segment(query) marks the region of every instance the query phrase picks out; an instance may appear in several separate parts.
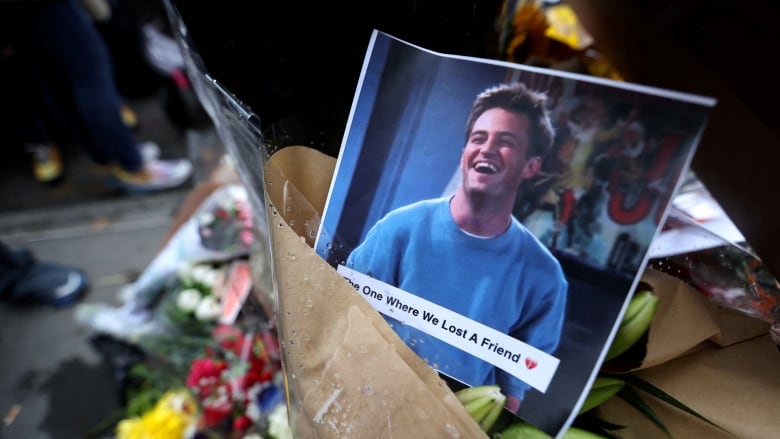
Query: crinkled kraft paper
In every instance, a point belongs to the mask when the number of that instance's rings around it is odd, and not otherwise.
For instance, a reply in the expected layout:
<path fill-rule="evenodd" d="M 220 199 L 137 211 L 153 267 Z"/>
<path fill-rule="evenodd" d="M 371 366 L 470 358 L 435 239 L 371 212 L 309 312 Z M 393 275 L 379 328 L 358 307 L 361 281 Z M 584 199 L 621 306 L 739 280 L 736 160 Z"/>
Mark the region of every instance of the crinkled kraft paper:
<path fill-rule="evenodd" d="M 640 366 L 630 370 L 728 431 L 728 433 L 662 402 L 646 393 L 639 392 L 670 430 L 672 437 L 743 438 L 777 438 L 780 414 L 780 353 L 768 333 L 769 325 L 765 322 L 720 306 L 709 301 L 678 278 L 648 268 L 642 278 L 660 298 L 659 307 L 650 329 L 646 354 Z M 618 431 L 620 438 L 668 438 L 668 435 L 620 398 L 613 398 L 597 409 L 599 417 L 609 422 L 627 427 Z"/>
<path fill-rule="evenodd" d="M 284 355 L 284 365 L 292 428 L 296 438 L 473 438 L 486 436 L 468 414 L 444 381 L 401 340 L 379 314 L 329 265 L 312 248 L 316 228 L 326 200 L 335 163 L 334 159 L 308 147 L 287 147 L 275 153 L 267 162 L 265 177 L 274 268 L 276 279 L 278 328 Z"/>
<path fill-rule="evenodd" d="M 646 355 L 638 369 L 644 369 L 661 364 L 712 344 L 723 347 L 768 333 L 769 325 L 765 322 L 723 307 L 710 301 L 679 279 L 656 270 L 648 269 L 643 274 L 642 280 L 650 285 L 660 298 L 659 306 L 650 329 Z"/>

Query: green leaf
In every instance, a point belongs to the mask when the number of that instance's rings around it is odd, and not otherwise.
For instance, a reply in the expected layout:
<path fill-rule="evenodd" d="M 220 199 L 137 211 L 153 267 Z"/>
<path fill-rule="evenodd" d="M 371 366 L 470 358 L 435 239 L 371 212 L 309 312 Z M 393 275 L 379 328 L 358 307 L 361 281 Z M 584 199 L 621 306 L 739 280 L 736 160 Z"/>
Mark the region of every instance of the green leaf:
<path fill-rule="evenodd" d="M 619 390 L 623 388 L 625 384 L 624 380 L 616 377 L 602 375 L 597 377 L 587 396 L 579 413 L 581 414 L 590 410 L 602 404 L 619 392 Z"/>
<path fill-rule="evenodd" d="M 618 439 L 618 436 L 613 432 L 627 428 L 625 426 L 612 423 L 604 420 L 593 414 L 593 412 L 580 414 L 574 421 L 573 426 L 598 433 L 612 439 Z"/>
<path fill-rule="evenodd" d="M 629 374 L 623 378 L 633 386 L 691 415 L 735 437 L 735 435 L 687 406 L 675 398 L 649 382 L 633 374 Z"/>
<path fill-rule="evenodd" d="M 617 395 L 622 398 L 631 405 L 633 406 L 671 437 L 671 433 L 666 425 L 662 421 L 651 407 L 630 387 L 624 387 Z"/>

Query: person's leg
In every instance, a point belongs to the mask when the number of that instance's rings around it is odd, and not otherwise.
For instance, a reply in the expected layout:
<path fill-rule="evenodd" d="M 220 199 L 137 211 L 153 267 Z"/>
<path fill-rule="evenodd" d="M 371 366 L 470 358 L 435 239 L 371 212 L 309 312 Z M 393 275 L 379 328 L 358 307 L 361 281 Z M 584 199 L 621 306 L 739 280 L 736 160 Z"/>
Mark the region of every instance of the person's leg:
<path fill-rule="evenodd" d="M 187 181 L 192 173 L 192 163 L 185 159 L 163 160 L 143 156 L 136 144 L 133 131 L 123 124 L 120 114 L 121 101 L 114 81 L 110 55 L 102 37 L 78 0 L 55 0 L 41 4 L 34 14 L 30 14 L 25 25 L 21 27 L 27 35 L 27 44 L 35 56 L 45 61 L 40 67 L 48 66 L 62 76 L 71 91 L 76 114 L 82 128 L 81 140 L 95 162 L 103 166 L 102 170 L 119 188 L 133 192 L 144 192 L 167 189 L 178 186 Z"/>
<path fill-rule="evenodd" d="M 33 175 L 37 181 L 44 183 L 55 183 L 61 180 L 64 174 L 64 166 L 58 145 L 58 138 L 53 134 L 61 131 L 49 129 L 57 126 L 53 117 L 48 117 L 51 112 L 51 100 L 42 80 L 38 75 L 37 69 L 31 68 L 32 65 L 25 50 L 12 55 L 12 60 L 6 63 L 8 76 L 3 79 L 7 81 L 3 87 L 7 93 L 2 93 L 4 101 L 13 108 L 10 125 L 17 135 L 17 144 L 23 147 L 25 151 L 31 155 Z"/>
<path fill-rule="evenodd" d="M 34 21 L 32 31 L 37 34 L 37 49 L 48 56 L 47 62 L 52 64 L 62 73 L 72 89 L 74 106 L 82 129 L 84 145 L 92 158 L 101 165 L 117 164 L 127 172 L 139 172 L 143 165 L 142 157 L 136 147 L 133 133 L 123 122 L 120 115 L 121 101 L 113 79 L 110 55 L 100 35 L 86 12 L 77 0 L 59 0 L 41 12 Z"/>

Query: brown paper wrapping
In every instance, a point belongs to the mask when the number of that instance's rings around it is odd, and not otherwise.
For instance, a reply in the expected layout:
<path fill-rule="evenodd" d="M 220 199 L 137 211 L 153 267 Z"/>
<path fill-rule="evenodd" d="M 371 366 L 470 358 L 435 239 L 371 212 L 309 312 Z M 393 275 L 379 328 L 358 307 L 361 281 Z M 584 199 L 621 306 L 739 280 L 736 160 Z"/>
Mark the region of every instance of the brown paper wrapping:
<path fill-rule="evenodd" d="M 295 438 L 379 438 L 402 437 L 472 438 L 487 437 L 468 414 L 444 381 L 400 339 L 379 314 L 329 265 L 313 250 L 312 246 L 335 166 L 334 159 L 308 147 L 287 147 L 275 153 L 267 162 L 265 177 L 270 232 L 278 302 L 276 312 L 284 366 L 291 423 Z"/>
<path fill-rule="evenodd" d="M 726 433 L 698 419 L 645 394 L 640 393 L 671 431 L 673 438 L 777 438 L 780 428 L 780 355 L 770 336 L 765 334 L 723 348 L 710 344 L 693 353 L 641 371 L 637 374 L 733 434 Z M 670 438 L 664 432 L 619 398 L 613 398 L 598 408 L 598 416 L 606 421 L 628 427 L 617 432 L 621 438 Z"/>
<path fill-rule="evenodd" d="M 723 307 L 709 301 L 695 290 L 676 277 L 648 268 L 643 274 L 642 281 L 650 285 L 660 299 L 656 315 L 650 328 L 647 346 L 647 352 L 640 366 L 633 370 L 646 369 L 666 362 L 702 348 L 712 343 L 722 347 L 768 333 L 770 324 Z"/>
<path fill-rule="evenodd" d="M 438 375 L 399 339 L 378 313 L 312 249 L 336 160 L 308 147 L 287 147 L 275 153 L 267 163 L 265 176 L 270 230 L 276 279 L 277 315 L 282 346 L 291 420 L 296 438 L 486 437 Z M 649 268 L 641 278 L 662 298 L 648 337 L 647 351 L 639 366 L 623 371 L 636 373 L 739 437 L 775 437 L 780 413 L 780 354 L 767 334 L 769 324 L 713 304 L 677 278 Z M 617 432 L 623 438 L 669 437 L 621 399 L 613 398 L 596 410 L 604 420 L 629 427 Z M 676 437 L 734 437 L 645 394 L 647 400 Z"/>
<path fill-rule="evenodd" d="M 769 324 L 710 302 L 695 290 L 677 278 L 649 268 L 642 278 L 661 299 L 657 313 L 651 326 L 647 343 L 647 352 L 640 366 L 633 369 L 635 373 L 733 434 L 726 433 L 645 393 L 640 393 L 671 431 L 673 437 L 742 438 L 778 438 L 780 422 L 780 354 L 768 333 Z M 620 438 L 669 438 L 666 434 L 620 398 L 613 398 L 598 408 L 597 415 L 604 420 L 628 427 L 617 432 Z"/>

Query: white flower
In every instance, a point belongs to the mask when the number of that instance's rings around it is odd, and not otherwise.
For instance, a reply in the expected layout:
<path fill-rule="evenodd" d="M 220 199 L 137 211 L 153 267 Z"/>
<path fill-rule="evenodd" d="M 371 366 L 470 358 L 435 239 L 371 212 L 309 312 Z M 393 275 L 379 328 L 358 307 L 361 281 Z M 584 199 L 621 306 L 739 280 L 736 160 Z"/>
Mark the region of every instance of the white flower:
<path fill-rule="evenodd" d="M 287 408 L 285 404 L 278 404 L 276 408 L 270 413 L 268 420 L 269 423 L 268 432 L 273 438 L 280 439 L 291 439 L 293 438 L 287 415 Z"/>
<path fill-rule="evenodd" d="M 220 302 L 215 296 L 206 296 L 199 303 L 195 311 L 195 317 L 202 321 L 215 321 L 221 314 L 221 309 L 222 307 Z"/>
<path fill-rule="evenodd" d="M 199 221 L 201 225 L 205 225 L 206 226 L 210 225 L 214 222 L 215 218 L 215 217 L 212 213 L 207 211 L 207 212 L 202 213 L 199 218 Z"/>
<path fill-rule="evenodd" d="M 246 391 L 246 397 L 249 402 L 246 407 L 246 414 L 252 421 L 256 423 L 260 421 L 261 417 L 261 410 L 259 404 L 259 396 L 263 390 L 267 388 L 269 384 L 256 383 Z"/>
<path fill-rule="evenodd" d="M 180 291 L 177 297 L 177 305 L 180 310 L 187 312 L 194 312 L 198 307 L 201 301 L 201 293 L 196 289 L 191 288 Z"/>
<path fill-rule="evenodd" d="M 219 278 L 219 271 L 210 268 L 209 270 L 202 273 L 201 282 L 212 290 L 216 284 Z"/>
<path fill-rule="evenodd" d="M 190 263 L 180 263 L 177 268 L 177 273 L 178 277 L 182 279 L 189 278 L 191 277 L 191 272 L 194 266 Z"/>
<path fill-rule="evenodd" d="M 211 276 L 212 269 L 208 266 L 204 265 L 196 265 L 190 272 L 190 276 L 193 281 L 209 286 L 208 282 Z"/>

